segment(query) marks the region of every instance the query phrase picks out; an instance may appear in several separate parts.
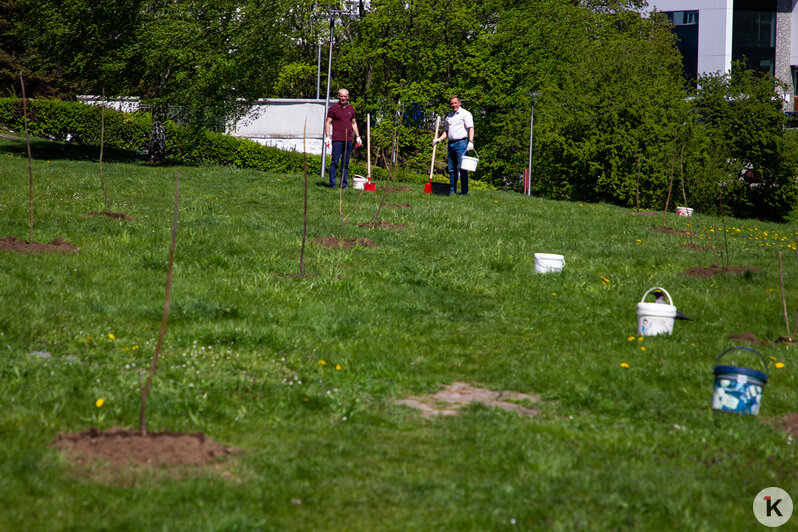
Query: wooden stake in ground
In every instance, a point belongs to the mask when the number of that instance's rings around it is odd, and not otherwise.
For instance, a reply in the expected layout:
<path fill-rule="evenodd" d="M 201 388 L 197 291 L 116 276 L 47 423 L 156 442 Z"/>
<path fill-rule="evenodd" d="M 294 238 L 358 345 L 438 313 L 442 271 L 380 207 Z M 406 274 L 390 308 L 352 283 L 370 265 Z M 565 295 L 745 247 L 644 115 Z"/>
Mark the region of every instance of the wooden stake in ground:
<path fill-rule="evenodd" d="M 668 210 L 670 197 L 671 195 L 673 178 L 674 174 L 675 150 L 675 138 L 674 140 L 674 147 L 672 150 L 672 154 L 671 171 L 670 176 L 668 193 L 665 206 L 665 209 L 663 213 L 663 227 L 666 227 L 666 217 Z"/>
<path fill-rule="evenodd" d="M 636 215 L 639 211 L 639 182 L 641 167 L 641 153 L 638 157 L 638 162 L 636 182 L 635 210 Z"/>
<path fill-rule="evenodd" d="M 29 133 L 28 129 L 27 106 L 27 101 L 23 76 L 21 71 L 20 74 L 20 80 L 23 99 L 23 110 L 24 126 L 26 139 L 28 159 L 29 181 L 29 231 L 28 248 L 33 244 L 33 239 L 34 219 L 33 215 L 34 211 L 34 191 L 32 165 L 32 157 Z"/>
<path fill-rule="evenodd" d="M 307 130 L 306 119 L 303 134 L 304 167 L 304 214 L 303 231 L 300 258 L 300 275 L 305 276 L 304 259 L 304 254 L 306 242 L 307 226 L 308 198 L 308 169 L 306 145 L 306 128 Z"/>
<path fill-rule="evenodd" d="M 780 286 L 784 317 L 785 321 L 786 332 L 786 336 L 790 339 L 790 330 L 787 309 L 783 278 L 782 260 L 782 256 L 781 251 L 778 252 L 779 268 Z"/>
<path fill-rule="evenodd" d="M 171 235 L 171 242 L 168 261 L 164 308 L 160 330 L 154 354 L 145 385 L 140 389 L 141 399 L 139 417 L 139 431 L 142 436 L 146 436 L 147 432 L 146 419 L 146 405 L 149 392 L 151 385 L 157 366 L 158 359 L 165 335 L 170 306 L 172 278 L 174 255 L 176 244 L 178 221 L 180 192 L 179 175 L 176 170 L 175 175 L 175 196 L 173 217 Z"/>
<path fill-rule="evenodd" d="M 723 201 L 722 186 L 719 189 L 719 194 L 721 210 L 721 216 L 723 228 L 724 243 L 725 255 L 725 260 L 726 264 L 725 269 L 728 270 L 730 266 L 730 261 L 728 249 L 728 242 L 725 221 L 725 211 Z"/>
<path fill-rule="evenodd" d="M 685 208 L 689 207 L 688 206 L 684 184 L 683 161 L 683 157 L 685 146 L 683 143 L 680 153 L 680 175 L 681 187 L 683 198 Z M 692 246 L 693 243 L 693 237 L 692 232 L 691 217 L 688 217 L 688 231 L 689 241 Z"/>
<path fill-rule="evenodd" d="M 103 170 L 103 159 L 104 141 L 105 119 L 105 98 L 104 87 L 102 91 L 101 116 L 101 130 L 99 168 L 101 186 L 104 196 L 106 208 L 106 213 L 110 213 L 110 205 L 107 192 L 104 181 Z"/>

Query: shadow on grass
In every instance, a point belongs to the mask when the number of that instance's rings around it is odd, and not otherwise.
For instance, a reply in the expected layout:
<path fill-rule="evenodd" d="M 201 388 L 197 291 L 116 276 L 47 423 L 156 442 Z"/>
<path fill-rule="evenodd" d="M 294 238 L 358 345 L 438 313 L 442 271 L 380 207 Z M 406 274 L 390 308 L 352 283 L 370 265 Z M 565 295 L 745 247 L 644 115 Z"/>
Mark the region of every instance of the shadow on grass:
<path fill-rule="evenodd" d="M 98 145 L 93 145 L 52 141 L 39 138 L 31 138 L 31 153 L 34 160 L 58 160 L 91 161 L 98 162 L 100 149 Z M 150 165 L 146 159 L 146 155 L 130 150 L 126 150 L 105 146 L 103 156 L 103 163 L 121 163 Z M 0 136 L 0 150 L 27 158 L 27 149 L 24 134 L 6 135 Z M 168 166 L 175 165 L 188 166 L 184 162 L 169 160 L 157 166 Z"/>

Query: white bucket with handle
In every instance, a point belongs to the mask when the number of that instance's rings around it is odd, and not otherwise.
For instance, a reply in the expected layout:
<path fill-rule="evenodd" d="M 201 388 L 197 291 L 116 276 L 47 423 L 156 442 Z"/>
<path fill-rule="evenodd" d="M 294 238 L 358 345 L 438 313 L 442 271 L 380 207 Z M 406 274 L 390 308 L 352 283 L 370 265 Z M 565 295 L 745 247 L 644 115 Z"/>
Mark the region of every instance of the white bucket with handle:
<path fill-rule="evenodd" d="M 356 190 L 363 190 L 365 186 L 368 181 L 368 179 L 362 176 L 356 175 L 354 176 L 353 177 L 353 188 Z"/>
<path fill-rule="evenodd" d="M 677 308 L 672 303 L 671 295 L 664 288 L 658 287 L 651 287 L 644 295 L 641 300 L 637 305 L 637 326 L 638 334 L 645 336 L 654 336 L 662 334 L 672 335 L 674 322 L 677 312 Z M 659 290 L 667 296 L 669 304 L 645 302 L 645 298 L 654 290 Z"/>
<path fill-rule="evenodd" d="M 472 172 L 476 170 L 478 162 L 478 154 L 474 148 L 475 157 L 469 156 L 464 154 L 462 158 L 460 168 L 466 171 Z"/>

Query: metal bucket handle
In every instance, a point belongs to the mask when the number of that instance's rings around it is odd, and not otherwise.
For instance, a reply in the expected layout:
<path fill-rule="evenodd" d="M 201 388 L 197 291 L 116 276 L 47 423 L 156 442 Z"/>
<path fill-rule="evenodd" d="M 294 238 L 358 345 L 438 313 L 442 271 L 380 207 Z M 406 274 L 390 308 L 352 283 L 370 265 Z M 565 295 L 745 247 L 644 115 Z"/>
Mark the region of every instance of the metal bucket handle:
<path fill-rule="evenodd" d="M 476 155 L 477 160 L 479 157 L 477 152 L 473 147 L 471 150 L 467 150 L 465 153 L 464 151 L 464 156 L 467 153 L 469 152 L 467 151 L 473 151 Z"/>
<path fill-rule="evenodd" d="M 766 360 L 759 352 L 747 346 L 741 346 L 739 345 L 728 349 L 724 351 L 716 358 L 715 363 L 716 367 L 721 357 L 730 352 L 736 350 L 745 350 L 750 351 L 758 356 L 762 361 L 765 367 L 765 372 L 769 379 L 768 365 Z"/>
<path fill-rule="evenodd" d="M 672 299 L 670 295 L 665 289 L 661 287 L 656 286 L 651 288 L 647 291 L 646 292 L 641 299 L 641 303 L 646 301 L 645 300 L 645 299 L 650 292 L 657 289 L 662 291 L 667 297 L 670 305 L 673 306 L 673 304 Z"/>

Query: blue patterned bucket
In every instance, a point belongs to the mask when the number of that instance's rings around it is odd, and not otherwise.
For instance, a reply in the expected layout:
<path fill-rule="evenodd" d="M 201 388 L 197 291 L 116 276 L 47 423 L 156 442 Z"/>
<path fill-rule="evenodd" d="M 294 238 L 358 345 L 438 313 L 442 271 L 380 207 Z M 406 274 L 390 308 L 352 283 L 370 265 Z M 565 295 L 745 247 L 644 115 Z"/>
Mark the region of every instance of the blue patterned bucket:
<path fill-rule="evenodd" d="M 757 415 L 761 404 L 762 393 L 768 380 L 767 367 L 767 362 L 763 356 L 753 349 L 745 346 L 736 346 L 725 351 L 718 356 L 715 362 L 714 372 L 715 376 L 712 408 L 719 411 L 732 412 L 749 415 Z M 747 350 L 757 355 L 762 361 L 765 367 L 765 373 L 752 369 L 734 366 L 718 365 L 718 361 L 726 354 L 735 350 Z"/>

